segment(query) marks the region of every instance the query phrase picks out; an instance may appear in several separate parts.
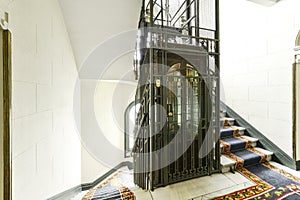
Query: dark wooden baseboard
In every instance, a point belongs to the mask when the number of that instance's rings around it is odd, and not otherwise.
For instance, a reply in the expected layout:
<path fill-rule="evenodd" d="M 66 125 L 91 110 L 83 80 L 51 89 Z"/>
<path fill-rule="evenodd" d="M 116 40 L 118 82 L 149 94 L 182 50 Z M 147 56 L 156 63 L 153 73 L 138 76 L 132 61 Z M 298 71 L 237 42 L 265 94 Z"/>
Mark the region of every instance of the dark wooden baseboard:
<path fill-rule="evenodd" d="M 126 166 L 130 169 L 134 168 L 133 167 L 133 163 L 128 161 L 127 161 L 119 164 L 115 167 L 96 180 L 90 183 L 85 183 L 72 188 L 56 195 L 50 198 L 47 199 L 50 200 L 62 200 L 69 199 L 77 195 L 78 194 L 82 191 L 88 190 L 96 186 L 101 182 L 114 173 L 119 169 Z"/>
<path fill-rule="evenodd" d="M 226 108 L 226 111 L 229 116 L 235 119 L 239 126 L 246 128 L 246 133 L 250 135 L 252 137 L 259 139 L 259 141 L 258 145 L 274 153 L 273 157 L 272 155 L 272 160 L 295 170 L 299 170 L 300 168 L 300 161 L 296 161 L 276 145 L 272 142 L 259 131 L 250 124 L 232 109 L 224 103 L 222 102 L 221 104 L 223 108 Z"/>

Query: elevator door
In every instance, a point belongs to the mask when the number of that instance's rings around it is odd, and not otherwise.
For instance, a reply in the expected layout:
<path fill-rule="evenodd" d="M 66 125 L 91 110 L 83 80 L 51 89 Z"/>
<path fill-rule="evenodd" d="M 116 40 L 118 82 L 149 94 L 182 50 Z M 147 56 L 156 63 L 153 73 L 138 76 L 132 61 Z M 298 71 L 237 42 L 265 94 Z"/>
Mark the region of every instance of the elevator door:
<path fill-rule="evenodd" d="M 208 163 L 207 156 L 204 156 L 199 153 L 206 135 L 207 130 L 205 126 L 209 111 L 207 110 L 209 106 L 203 106 L 205 105 L 209 105 L 207 101 L 208 92 L 205 86 L 205 83 L 200 74 L 195 69 L 195 68 L 187 63 L 183 62 L 184 63 L 177 63 L 171 67 L 166 77 L 166 82 L 168 87 L 167 100 L 167 119 L 168 127 L 169 159 L 173 161 L 168 167 L 168 173 L 169 183 L 175 182 L 192 177 L 208 174 Z"/>

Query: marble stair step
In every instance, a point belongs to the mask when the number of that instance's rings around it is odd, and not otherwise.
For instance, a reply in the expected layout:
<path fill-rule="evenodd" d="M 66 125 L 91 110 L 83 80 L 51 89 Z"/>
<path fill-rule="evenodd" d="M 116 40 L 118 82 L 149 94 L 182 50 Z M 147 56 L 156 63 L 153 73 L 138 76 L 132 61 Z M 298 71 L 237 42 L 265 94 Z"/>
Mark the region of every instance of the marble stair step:
<path fill-rule="evenodd" d="M 265 160 L 270 161 L 272 160 L 272 156 L 274 153 L 265 149 L 258 147 L 253 148 L 267 155 L 267 159 Z"/>
<path fill-rule="evenodd" d="M 225 118 L 227 115 L 226 111 L 221 110 L 220 113 L 220 118 Z"/>
<path fill-rule="evenodd" d="M 235 121 L 235 119 L 234 118 L 224 117 L 222 118 L 220 118 L 220 122 L 222 126 L 233 126 Z"/>
<path fill-rule="evenodd" d="M 222 173 L 227 173 L 225 172 L 233 171 L 235 169 L 236 161 L 223 155 L 221 155 L 221 169 Z M 270 151 L 263 149 L 259 147 L 255 147 L 254 149 L 263 153 L 267 155 L 267 157 L 266 161 L 270 161 L 272 160 L 272 156 L 274 153 Z"/>
<path fill-rule="evenodd" d="M 251 141 L 251 145 L 252 147 L 256 147 L 257 145 L 258 140 L 259 139 L 248 136 L 244 135 L 241 137 L 247 140 Z"/>
<path fill-rule="evenodd" d="M 232 129 L 238 129 L 239 131 L 239 135 L 242 135 L 240 136 L 244 135 L 244 133 L 246 129 L 247 128 L 236 126 L 231 126 Z"/>
<path fill-rule="evenodd" d="M 221 155 L 221 169 L 222 173 L 225 173 L 230 171 L 234 171 L 236 161 L 227 157 L 223 155 Z"/>
<path fill-rule="evenodd" d="M 230 126 L 232 127 L 226 127 L 222 128 L 220 132 L 221 132 L 220 135 L 221 139 L 227 137 L 232 137 L 234 133 L 234 130 L 237 129 L 238 131 L 238 135 L 242 136 L 242 134 L 243 136 L 246 129 L 242 127 L 234 126 Z"/>
<path fill-rule="evenodd" d="M 251 146 L 254 147 L 258 146 L 257 145 L 258 140 L 259 139 L 248 136 L 241 136 L 241 138 L 245 139 L 251 142 Z M 231 144 L 231 148 L 233 149 L 237 149 L 233 146 L 235 145 L 239 145 L 237 144 Z M 220 145 L 221 151 L 222 153 L 223 148 L 223 144 L 222 143 Z M 224 140 L 226 140 L 225 138 Z"/>

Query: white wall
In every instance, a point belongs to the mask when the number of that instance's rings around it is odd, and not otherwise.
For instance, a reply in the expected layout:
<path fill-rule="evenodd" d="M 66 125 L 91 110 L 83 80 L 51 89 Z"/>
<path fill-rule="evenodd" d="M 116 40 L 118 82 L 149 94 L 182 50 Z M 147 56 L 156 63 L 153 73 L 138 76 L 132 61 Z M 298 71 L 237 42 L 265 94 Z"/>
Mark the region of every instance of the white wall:
<path fill-rule="evenodd" d="M 9 28 L 12 32 L 13 92 L 12 124 L 13 176 L 13 200 L 24 200 L 45 199 L 80 184 L 81 180 L 80 144 L 74 122 L 72 109 L 74 84 L 77 73 L 75 62 L 60 7 L 57 0 L 16 0 L 5 2 L 6 8 L 10 15 L 10 23 Z"/>
<path fill-rule="evenodd" d="M 68 31 L 73 48 L 78 68 L 86 61 L 96 47 L 108 40 L 121 33 L 137 28 L 140 12 L 141 5 L 142 1 L 138 0 L 112 0 L 108 1 L 90 0 L 60 0 L 60 4 L 62 8 Z M 104 99 L 100 98 L 95 102 L 96 110 L 88 111 L 84 108 L 86 104 L 90 104 L 87 94 L 90 89 L 90 84 L 97 80 L 81 80 L 81 101 L 82 107 L 81 124 L 81 134 L 85 135 L 89 134 L 93 131 L 90 125 L 91 119 L 87 112 L 96 112 L 98 123 L 100 127 L 105 127 L 103 131 L 117 149 L 123 150 L 123 133 L 119 124 L 114 122 L 110 112 L 112 100 L 112 91 L 115 86 L 113 83 L 97 90 L 98 92 L 90 91 L 97 96 L 94 98 L 99 98 L 99 94 L 107 94 Z M 96 61 L 98 64 L 98 69 L 102 69 L 103 75 L 100 80 L 121 80 L 133 81 L 132 65 L 133 61 L 133 54 L 129 53 L 124 55 L 116 55 L 110 66 L 103 66 L 102 60 Z M 115 166 L 109 166 L 101 161 L 97 160 L 89 150 L 83 144 L 82 149 L 82 183 L 90 182 L 95 180 Z M 121 97 L 120 104 L 114 106 L 123 121 L 123 114 L 125 110 L 123 103 L 127 103 L 127 100 Z M 123 159 L 123 153 L 118 155 L 111 155 L 121 162 Z M 135 38 L 133 38 L 131 47 L 135 48 Z M 119 42 L 121 49 L 128 47 Z M 130 88 L 130 94 L 136 88 Z M 124 91 L 127 92 L 126 85 Z M 101 146 L 101 141 L 97 145 Z M 101 108 L 98 106 L 105 106 Z"/>
<path fill-rule="evenodd" d="M 221 76 L 224 87 L 226 103 L 234 109 L 272 141 L 288 154 L 292 157 L 292 76 L 293 50 L 295 43 L 296 36 L 300 28 L 300 14 L 298 9 L 300 6 L 300 1 L 296 0 L 283 0 L 271 7 L 265 7 L 248 1 L 232 0 L 221 1 L 220 0 L 221 40 Z"/>
<path fill-rule="evenodd" d="M 124 114 L 127 107 L 134 99 L 136 84 L 133 82 L 103 81 L 85 80 L 81 80 L 82 104 L 82 115 L 81 132 L 82 136 L 87 134 L 91 134 L 88 142 L 84 142 L 82 148 L 82 182 L 84 183 L 91 182 L 100 177 L 118 164 L 126 160 L 124 157 Z M 101 140 L 97 140 L 98 137 L 90 133 L 100 134 L 96 129 L 100 130 L 109 143 L 109 146 L 118 150 L 118 155 L 108 150 L 110 149 L 105 149 L 99 153 L 110 155 L 108 156 L 116 162 L 112 163 L 98 157 L 97 151 L 93 151 L 89 144 L 89 140 L 96 140 L 97 150 L 101 148 L 106 143 Z M 85 108 L 89 107 L 90 103 L 94 103 L 94 109 L 96 124 L 97 128 L 91 125 L 91 111 Z M 88 98 L 92 96 L 92 100 Z"/>
<path fill-rule="evenodd" d="M 76 60 L 79 68 L 85 60 L 96 47 L 103 42 L 109 39 L 114 35 L 137 28 L 142 1 L 138 0 L 111 0 L 107 1 L 91 0 L 60 0 L 61 5 L 72 44 Z M 122 68 L 115 72 L 131 69 L 132 60 L 128 63 L 124 63 Z"/>

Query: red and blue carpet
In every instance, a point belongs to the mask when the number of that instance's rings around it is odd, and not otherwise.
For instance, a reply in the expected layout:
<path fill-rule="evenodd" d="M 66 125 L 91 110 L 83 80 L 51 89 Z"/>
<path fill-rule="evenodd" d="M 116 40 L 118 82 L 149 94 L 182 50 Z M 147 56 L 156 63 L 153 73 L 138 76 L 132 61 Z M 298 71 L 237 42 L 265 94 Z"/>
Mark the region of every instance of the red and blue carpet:
<path fill-rule="evenodd" d="M 214 198 L 214 200 L 241 200 L 245 199 L 262 200 L 300 200 L 300 179 L 283 170 L 273 166 L 267 162 L 263 164 L 251 165 L 251 166 L 239 168 L 237 171 L 256 184 L 253 186 L 218 197 Z"/>
<path fill-rule="evenodd" d="M 237 171 L 250 180 L 255 183 L 255 185 L 242 190 L 237 191 L 213 199 L 218 200 L 241 200 L 245 199 L 264 200 L 279 200 L 283 199 L 288 200 L 300 200 L 300 179 L 284 171 L 273 166 L 267 162 L 267 155 L 251 147 L 251 142 L 244 137 L 239 135 L 239 131 L 233 127 L 227 126 L 221 130 L 221 134 L 222 154 L 236 161 L 236 165 L 235 167 Z"/>
<path fill-rule="evenodd" d="M 135 198 L 134 194 L 130 190 L 130 189 L 126 186 L 134 184 L 133 183 L 132 175 L 128 171 L 124 172 L 126 171 L 119 170 L 113 175 L 105 181 L 97 186 L 97 187 L 91 189 L 82 199 L 83 200 L 134 200 Z"/>

